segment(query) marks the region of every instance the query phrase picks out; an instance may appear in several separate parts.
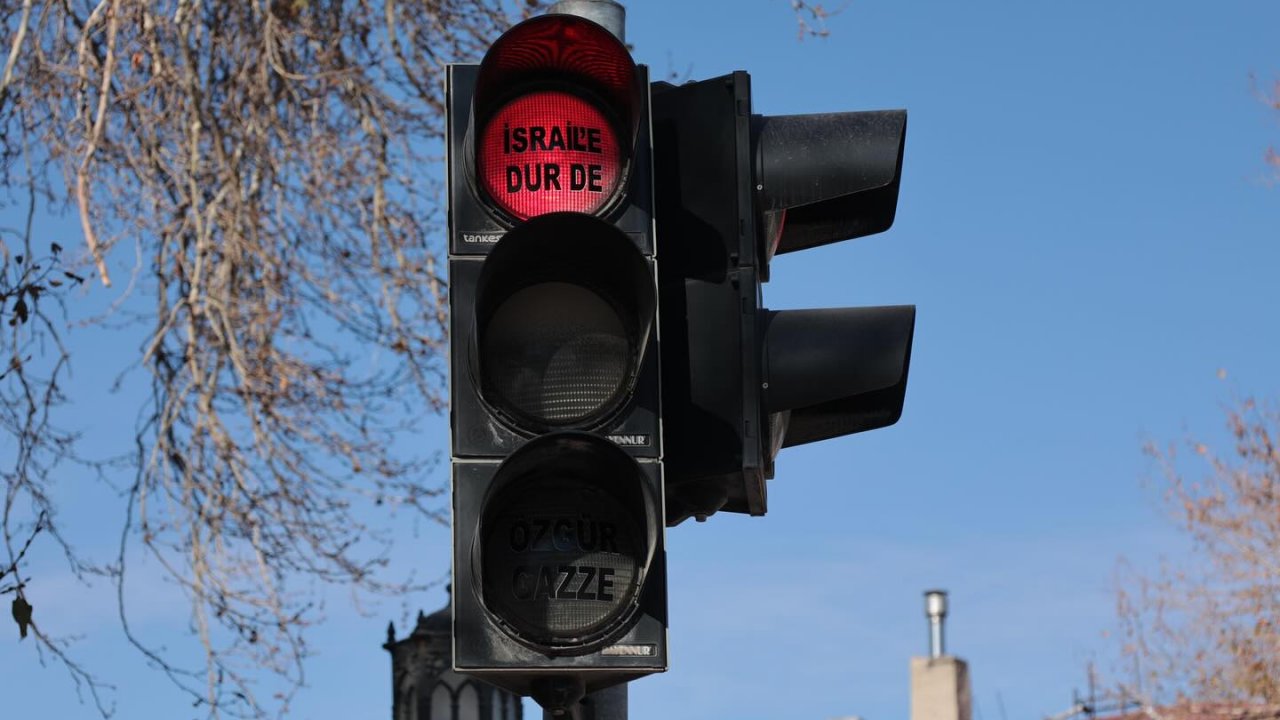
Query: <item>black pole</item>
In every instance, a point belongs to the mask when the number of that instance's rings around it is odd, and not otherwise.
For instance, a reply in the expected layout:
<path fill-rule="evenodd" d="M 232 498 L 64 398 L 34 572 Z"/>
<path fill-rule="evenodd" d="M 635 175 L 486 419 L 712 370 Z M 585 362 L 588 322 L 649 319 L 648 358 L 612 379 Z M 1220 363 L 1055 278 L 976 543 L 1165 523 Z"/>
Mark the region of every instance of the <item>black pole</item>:
<path fill-rule="evenodd" d="M 544 709 L 543 720 L 627 720 L 627 705 L 628 701 L 627 684 L 623 683 L 609 688 L 589 693 L 578 703 L 570 708 L 569 713 L 558 715 Z"/>

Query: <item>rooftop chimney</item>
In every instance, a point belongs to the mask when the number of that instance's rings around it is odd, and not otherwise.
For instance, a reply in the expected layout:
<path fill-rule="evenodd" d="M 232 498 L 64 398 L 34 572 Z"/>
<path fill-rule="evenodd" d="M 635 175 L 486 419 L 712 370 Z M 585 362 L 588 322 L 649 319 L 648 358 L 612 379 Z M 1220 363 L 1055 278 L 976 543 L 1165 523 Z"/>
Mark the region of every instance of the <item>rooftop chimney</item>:
<path fill-rule="evenodd" d="M 942 590 L 925 591 L 925 613 L 929 623 L 929 656 L 912 658 L 910 663 L 911 677 L 911 720 L 971 720 L 971 699 L 967 663 L 961 659 L 946 654 L 944 642 L 944 620 L 947 614 L 947 593 Z"/>
<path fill-rule="evenodd" d="M 925 610 L 929 623 L 930 638 L 929 651 L 929 658 L 936 659 L 941 657 L 945 654 L 944 625 L 947 610 L 947 591 L 937 589 L 925 591 Z"/>

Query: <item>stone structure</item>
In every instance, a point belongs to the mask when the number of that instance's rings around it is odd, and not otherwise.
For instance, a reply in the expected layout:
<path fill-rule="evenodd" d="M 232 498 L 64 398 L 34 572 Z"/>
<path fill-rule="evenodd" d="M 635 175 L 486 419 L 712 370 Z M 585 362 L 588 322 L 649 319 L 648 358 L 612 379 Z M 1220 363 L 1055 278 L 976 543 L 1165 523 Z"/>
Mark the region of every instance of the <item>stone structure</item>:
<path fill-rule="evenodd" d="M 520 697 L 479 680 L 452 671 L 452 620 L 451 603 L 428 617 L 419 612 L 415 628 L 406 638 L 396 641 L 394 624 L 389 624 L 387 642 L 383 645 L 392 655 L 393 697 L 392 720 L 523 720 L 523 711 Z"/>
<path fill-rule="evenodd" d="M 911 700 L 910 714 L 911 720 L 971 720 L 971 701 L 968 668 L 966 662 L 954 656 L 944 655 L 940 657 L 913 657 L 910 662 L 911 676 Z"/>

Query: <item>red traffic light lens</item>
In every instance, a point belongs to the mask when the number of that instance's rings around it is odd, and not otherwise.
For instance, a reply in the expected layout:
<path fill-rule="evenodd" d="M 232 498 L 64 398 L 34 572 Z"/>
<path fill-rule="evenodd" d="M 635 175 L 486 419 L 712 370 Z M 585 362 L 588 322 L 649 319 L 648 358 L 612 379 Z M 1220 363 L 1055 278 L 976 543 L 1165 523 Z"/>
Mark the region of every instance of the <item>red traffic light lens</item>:
<path fill-rule="evenodd" d="M 481 135 L 477 161 L 477 174 L 486 193 L 501 209 L 520 220 L 556 211 L 569 211 L 593 214 L 599 211 L 615 193 L 622 178 L 623 156 L 616 130 L 597 106 L 577 96 L 559 91 L 541 91 L 519 96 L 494 113 Z"/>

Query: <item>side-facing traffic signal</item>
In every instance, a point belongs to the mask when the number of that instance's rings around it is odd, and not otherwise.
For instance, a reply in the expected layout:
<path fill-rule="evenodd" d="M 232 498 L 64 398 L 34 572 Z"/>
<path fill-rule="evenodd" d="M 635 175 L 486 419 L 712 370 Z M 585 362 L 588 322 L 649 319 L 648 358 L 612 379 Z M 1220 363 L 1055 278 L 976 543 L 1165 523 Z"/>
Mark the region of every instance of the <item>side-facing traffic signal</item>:
<path fill-rule="evenodd" d="M 906 111 L 859 112 L 793 116 L 753 116 L 749 75 L 740 73 L 679 86 L 656 82 L 653 89 L 657 215 L 662 257 L 660 302 L 664 341 L 662 359 L 667 523 L 724 511 L 763 515 L 767 510 L 765 485 L 778 449 L 894 424 L 902 412 L 915 318 L 914 306 L 778 311 L 764 309 L 760 292 L 773 256 L 883 231 L 892 224 L 896 209 L 906 125 Z"/>
<path fill-rule="evenodd" d="M 495 41 L 479 65 L 450 65 L 447 88 L 449 201 L 454 562 L 454 667 L 554 707 L 568 706 L 584 693 L 666 668 L 666 612 L 659 372 L 657 271 L 652 204 L 652 161 L 647 74 L 615 36 L 587 19 L 552 13 L 520 23 Z"/>

